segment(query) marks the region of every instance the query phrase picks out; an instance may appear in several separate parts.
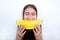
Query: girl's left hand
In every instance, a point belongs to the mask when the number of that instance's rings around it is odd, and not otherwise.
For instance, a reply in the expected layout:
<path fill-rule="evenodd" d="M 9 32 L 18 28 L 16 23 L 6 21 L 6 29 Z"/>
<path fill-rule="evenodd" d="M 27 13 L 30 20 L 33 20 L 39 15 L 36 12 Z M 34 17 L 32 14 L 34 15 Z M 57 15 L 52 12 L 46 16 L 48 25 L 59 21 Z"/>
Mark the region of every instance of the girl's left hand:
<path fill-rule="evenodd" d="M 33 30 L 36 40 L 42 40 L 42 27 L 41 29 L 40 25 L 36 25 L 36 26 Z"/>

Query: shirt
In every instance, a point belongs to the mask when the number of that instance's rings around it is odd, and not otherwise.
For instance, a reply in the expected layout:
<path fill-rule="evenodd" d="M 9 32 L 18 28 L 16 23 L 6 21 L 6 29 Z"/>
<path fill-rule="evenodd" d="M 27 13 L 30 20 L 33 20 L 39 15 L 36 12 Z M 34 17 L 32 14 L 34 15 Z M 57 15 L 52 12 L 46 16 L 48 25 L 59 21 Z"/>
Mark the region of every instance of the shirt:
<path fill-rule="evenodd" d="M 32 29 L 30 30 L 26 30 L 26 32 L 23 38 L 21 39 L 26 40 L 35 40 L 35 38 L 33 30 Z M 42 29 L 41 25 L 40 26 Z"/>
<path fill-rule="evenodd" d="M 23 38 L 21 39 L 26 40 L 35 40 L 35 37 L 32 29 L 30 30 L 26 30 L 26 32 Z"/>

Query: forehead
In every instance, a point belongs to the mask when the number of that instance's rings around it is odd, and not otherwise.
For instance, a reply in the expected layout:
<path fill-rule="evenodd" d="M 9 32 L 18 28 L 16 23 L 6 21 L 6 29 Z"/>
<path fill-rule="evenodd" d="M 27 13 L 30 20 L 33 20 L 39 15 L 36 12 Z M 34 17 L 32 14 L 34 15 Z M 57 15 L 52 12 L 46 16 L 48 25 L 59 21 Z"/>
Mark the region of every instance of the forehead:
<path fill-rule="evenodd" d="M 31 7 L 27 7 L 24 12 L 36 12 L 36 10 Z"/>

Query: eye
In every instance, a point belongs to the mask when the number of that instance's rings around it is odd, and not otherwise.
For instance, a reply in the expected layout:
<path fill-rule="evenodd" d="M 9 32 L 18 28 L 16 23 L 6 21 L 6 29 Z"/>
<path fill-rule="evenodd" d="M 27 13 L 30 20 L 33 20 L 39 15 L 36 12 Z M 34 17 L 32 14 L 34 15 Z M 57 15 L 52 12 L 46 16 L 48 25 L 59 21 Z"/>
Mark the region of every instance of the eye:
<path fill-rule="evenodd" d="M 33 16 L 37 14 L 32 14 Z"/>
<path fill-rule="evenodd" d="M 30 14 L 25 14 L 28 15 Z"/>
<path fill-rule="evenodd" d="M 29 13 L 27 12 L 25 12 L 25 15 L 29 15 Z"/>

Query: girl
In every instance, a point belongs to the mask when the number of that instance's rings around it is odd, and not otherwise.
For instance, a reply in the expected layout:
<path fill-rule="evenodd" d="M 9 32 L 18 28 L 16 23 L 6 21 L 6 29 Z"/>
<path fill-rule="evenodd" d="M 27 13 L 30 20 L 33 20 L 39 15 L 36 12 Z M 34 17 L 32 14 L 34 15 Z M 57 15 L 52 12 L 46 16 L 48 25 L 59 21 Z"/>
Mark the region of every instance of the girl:
<path fill-rule="evenodd" d="M 16 40 L 42 40 L 42 30 L 41 25 L 36 25 L 34 29 L 28 30 L 26 30 L 23 26 L 25 25 L 19 25 L 21 26 L 17 28 L 17 31 Z M 29 4 L 25 6 L 23 10 L 23 20 L 37 20 L 37 9 L 34 5 L 30 4 Z"/>

